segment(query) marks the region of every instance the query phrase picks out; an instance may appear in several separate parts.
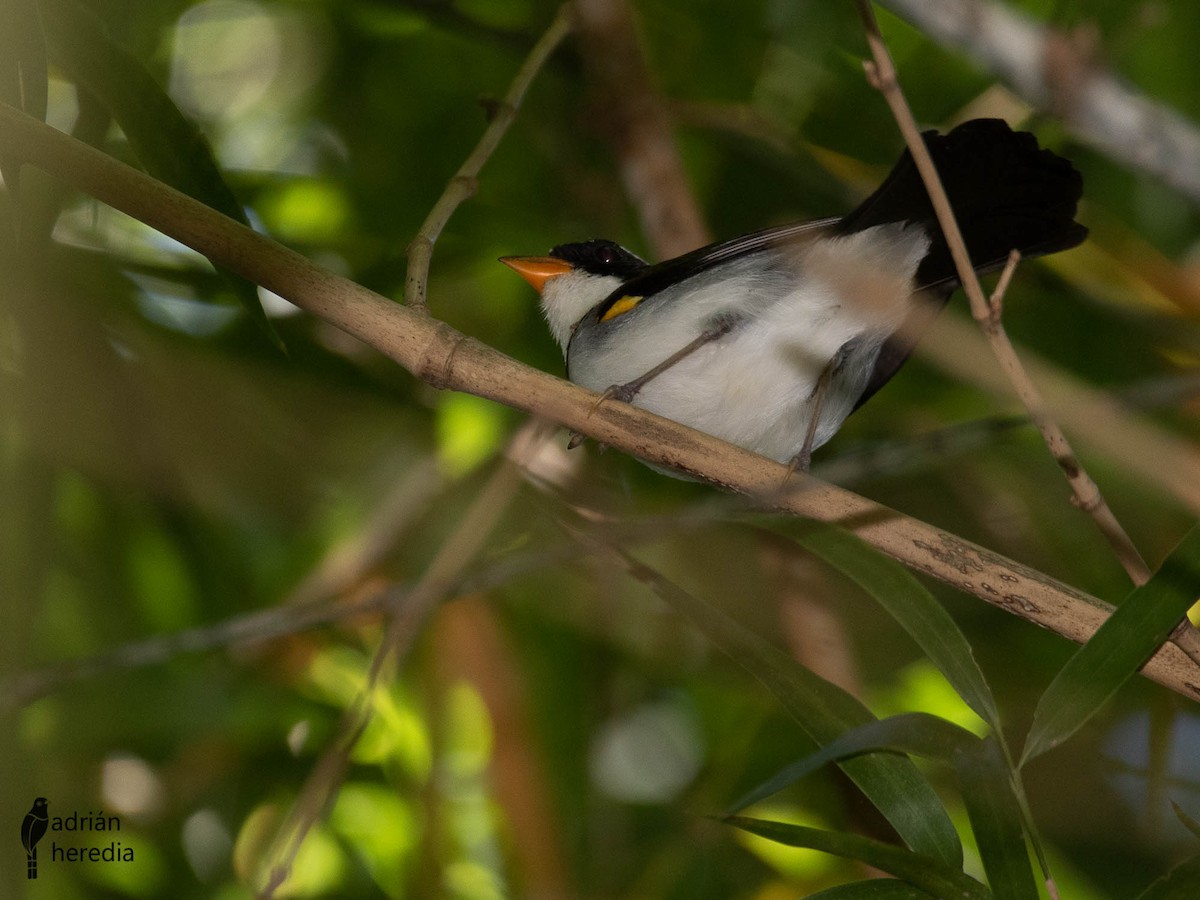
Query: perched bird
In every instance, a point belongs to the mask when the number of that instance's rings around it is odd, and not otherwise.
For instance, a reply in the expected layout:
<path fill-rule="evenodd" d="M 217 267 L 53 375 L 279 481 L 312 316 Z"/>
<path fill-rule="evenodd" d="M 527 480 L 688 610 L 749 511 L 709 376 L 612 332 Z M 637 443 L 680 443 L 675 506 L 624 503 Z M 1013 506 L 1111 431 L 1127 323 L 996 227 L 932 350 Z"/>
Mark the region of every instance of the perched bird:
<path fill-rule="evenodd" d="M 561 244 L 542 257 L 501 258 L 538 291 L 549 328 L 563 350 L 569 380 L 805 470 L 812 450 L 829 440 L 846 418 L 892 378 L 911 352 L 921 332 L 959 284 L 948 247 L 910 153 L 906 150 L 881 186 L 845 217 L 780 226 L 722 241 L 652 266 L 611 240 Z M 975 270 L 1000 269 L 1014 247 L 1027 257 L 1059 252 L 1082 243 L 1088 231 L 1074 220 L 1083 180 L 1070 162 L 1040 147 L 1032 134 L 1013 131 L 1001 120 L 976 118 L 943 135 L 930 131 L 923 135 L 956 214 Z"/>
<path fill-rule="evenodd" d="M 47 799 L 38 796 L 33 803 L 30 810 L 24 817 L 21 828 L 21 841 L 27 855 L 27 879 L 37 879 L 37 861 L 36 846 L 46 832 L 48 825 Z"/>

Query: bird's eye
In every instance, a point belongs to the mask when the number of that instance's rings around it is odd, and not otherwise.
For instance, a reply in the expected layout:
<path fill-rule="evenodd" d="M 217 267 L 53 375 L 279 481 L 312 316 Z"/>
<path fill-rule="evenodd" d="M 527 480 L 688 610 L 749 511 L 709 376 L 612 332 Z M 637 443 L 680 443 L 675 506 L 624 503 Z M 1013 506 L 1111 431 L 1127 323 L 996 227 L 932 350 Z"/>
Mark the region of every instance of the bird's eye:
<path fill-rule="evenodd" d="M 605 247 L 600 250 L 599 255 L 600 261 L 607 265 L 615 264 L 618 260 L 616 250 L 610 247 Z"/>

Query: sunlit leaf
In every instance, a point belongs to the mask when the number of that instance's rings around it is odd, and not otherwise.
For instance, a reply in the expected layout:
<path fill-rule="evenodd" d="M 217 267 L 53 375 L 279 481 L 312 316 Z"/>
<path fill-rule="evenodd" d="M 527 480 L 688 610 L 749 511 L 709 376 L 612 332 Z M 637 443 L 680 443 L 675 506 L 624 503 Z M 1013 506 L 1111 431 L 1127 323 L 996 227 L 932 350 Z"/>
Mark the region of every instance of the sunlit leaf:
<path fill-rule="evenodd" d="M 995 731 L 1000 732 L 999 716 L 991 691 L 974 657 L 973 651 L 953 619 L 927 589 L 907 570 L 842 529 L 816 522 L 805 522 L 803 526 L 790 532 L 798 543 L 859 585 L 889 613 L 913 639 L 970 707 Z"/>
<path fill-rule="evenodd" d="M 982 740 L 962 728 L 931 715 L 916 712 L 862 725 L 824 746 L 821 750 L 790 766 L 740 800 L 732 809 L 740 810 L 768 796 L 832 761 L 867 752 L 884 751 L 911 753 L 953 765 L 990 883 L 999 896 L 1015 900 L 1038 897 L 1024 836 L 1021 811 L 1012 776 L 997 742 L 992 737 Z"/>
<path fill-rule="evenodd" d="M 811 755 L 787 767 L 737 801 L 730 809 L 731 813 L 739 811 L 785 788 L 829 763 L 876 751 L 886 751 L 917 755 L 951 763 L 957 754 L 969 752 L 980 744 L 980 740 L 969 732 L 938 717 L 923 713 L 912 713 L 866 723 L 846 732 Z"/>
<path fill-rule="evenodd" d="M 500 405 L 467 394 L 447 393 L 439 399 L 436 421 L 439 463 L 449 476 L 456 477 L 463 476 L 498 450 L 504 437 L 506 412 Z"/>
<path fill-rule="evenodd" d="M 991 895 L 985 886 L 943 862 L 906 849 L 883 843 L 854 834 L 827 831 L 803 826 L 735 816 L 722 819 L 728 824 L 789 846 L 805 847 L 860 861 L 903 879 L 907 882 L 938 897 L 987 898 Z"/>
<path fill-rule="evenodd" d="M 1055 678 L 1039 700 L 1022 759 L 1022 764 L 1057 746 L 1076 732 L 1162 645 L 1196 599 L 1200 586 L 1200 528 L 1194 526 L 1165 560 L 1149 582 L 1133 591 L 1116 609 L 1086 644 L 1079 648 Z"/>
<path fill-rule="evenodd" d="M 713 642 L 767 687 L 805 732 L 818 744 L 830 743 L 846 731 L 874 720 L 870 712 L 855 698 L 803 666 L 766 641 L 649 568 L 622 554 L 629 571 L 697 625 Z M 958 869 L 962 864 L 962 843 L 936 793 L 910 760 L 889 756 L 876 756 L 846 760 L 839 765 L 864 792 L 911 847 Z"/>
<path fill-rule="evenodd" d="M 997 896 L 1010 900 L 1037 900 L 1039 895 L 1026 843 L 1021 811 L 1011 771 L 996 740 L 990 737 L 977 744 L 972 750 L 957 757 L 956 764 L 961 791 L 990 887 Z"/>
<path fill-rule="evenodd" d="M 406 870 L 413 864 L 415 851 L 419 847 L 424 825 L 418 809 L 393 789 L 381 784 L 349 782 L 339 792 L 329 815 L 331 828 L 354 847 L 378 885 L 386 891 L 402 882 Z"/>

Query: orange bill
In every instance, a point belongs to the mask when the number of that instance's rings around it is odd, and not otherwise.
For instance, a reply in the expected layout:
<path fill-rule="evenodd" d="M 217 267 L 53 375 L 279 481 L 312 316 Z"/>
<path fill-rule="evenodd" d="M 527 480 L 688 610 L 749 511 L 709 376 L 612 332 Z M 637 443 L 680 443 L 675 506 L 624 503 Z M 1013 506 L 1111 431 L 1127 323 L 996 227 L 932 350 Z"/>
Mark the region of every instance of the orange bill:
<path fill-rule="evenodd" d="M 545 283 L 548 279 L 571 272 L 573 267 L 569 262 L 553 257 L 502 257 L 499 261 L 514 270 L 540 293 L 543 289 Z"/>

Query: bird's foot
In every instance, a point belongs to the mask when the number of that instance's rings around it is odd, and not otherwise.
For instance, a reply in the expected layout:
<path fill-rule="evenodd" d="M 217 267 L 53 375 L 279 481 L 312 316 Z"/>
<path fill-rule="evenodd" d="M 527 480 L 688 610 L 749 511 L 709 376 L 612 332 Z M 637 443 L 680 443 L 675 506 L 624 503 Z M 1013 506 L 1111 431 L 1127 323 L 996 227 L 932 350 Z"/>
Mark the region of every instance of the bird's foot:
<path fill-rule="evenodd" d="M 810 469 L 812 452 L 811 447 L 805 446 L 794 456 L 790 460 L 782 481 L 782 486 L 786 486 L 793 474 L 797 471 L 804 473 L 808 473 Z"/>
<path fill-rule="evenodd" d="M 588 437 L 578 432 L 572 431 L 571 430 L 567 446 L 567 450 L 573 450 L 584 444 Z M 597 448 L 601 453 L 608 449 L 608 445 L 603 443 L 597 443 Z"/>
<path fill-rule="evenodd" d="M 613 399 L 629 404 L 636 397 L 644 383 L 644 379 L 635 379 L 634 381 L 610 386 L 605 390 L 593 404 L 588 413 L 589 417 L 593 414 L 606 402 Z"/>

